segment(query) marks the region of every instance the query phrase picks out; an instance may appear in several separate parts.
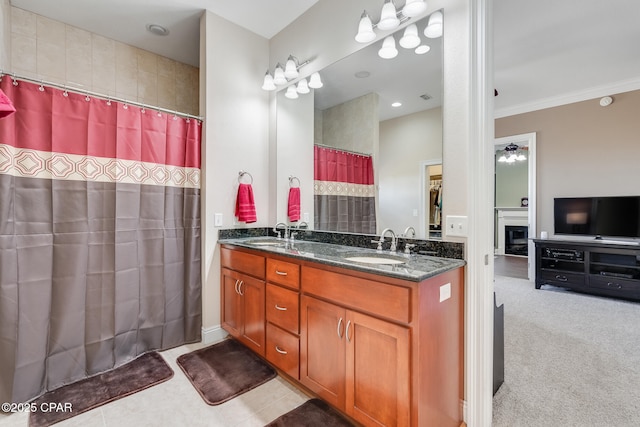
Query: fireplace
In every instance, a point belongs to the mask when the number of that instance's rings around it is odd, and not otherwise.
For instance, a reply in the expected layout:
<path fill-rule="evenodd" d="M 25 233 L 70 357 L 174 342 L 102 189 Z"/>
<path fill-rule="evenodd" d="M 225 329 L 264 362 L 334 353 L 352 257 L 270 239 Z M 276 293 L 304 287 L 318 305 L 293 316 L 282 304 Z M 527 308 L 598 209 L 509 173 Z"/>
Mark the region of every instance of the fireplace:
<path fill-rule="evenodd" d="M 504 250 L 505 254 L 528 256 L 528 226 L 512 225 L 505 225 L 505 239 Z"/>

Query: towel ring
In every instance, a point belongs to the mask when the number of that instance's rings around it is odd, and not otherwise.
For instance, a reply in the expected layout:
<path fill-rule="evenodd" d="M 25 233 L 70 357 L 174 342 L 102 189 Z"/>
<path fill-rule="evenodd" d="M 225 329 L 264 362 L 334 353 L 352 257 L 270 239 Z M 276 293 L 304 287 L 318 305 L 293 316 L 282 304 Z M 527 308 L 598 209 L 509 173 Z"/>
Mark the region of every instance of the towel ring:
<path fill-rule="evenodd" d="M 294 180 L 297 181 L 297 186 L 299 189 L 300 185 L 300 179 L 294 176 L 289 176 L 289 179 L 290 187 L 294 187 Z"/>
<path fill-rule="evenodd" d="M 250 180 L 249 184 L 253 184 L 253 178 L 251 174 L 247 172 L 241 170 L 240 172 L 239 170 L 238 182 L 241 183 L 242 183 L 241 180 L 244 175 L 248 175 L 250 179 Z"/>

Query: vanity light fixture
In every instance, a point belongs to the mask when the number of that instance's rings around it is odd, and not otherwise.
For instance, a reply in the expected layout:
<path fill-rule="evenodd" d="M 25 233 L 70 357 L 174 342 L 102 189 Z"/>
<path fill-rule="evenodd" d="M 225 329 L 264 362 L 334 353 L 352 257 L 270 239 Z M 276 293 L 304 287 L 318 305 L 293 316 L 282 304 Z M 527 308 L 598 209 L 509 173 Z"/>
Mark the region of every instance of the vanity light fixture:
<path fill-rule="evenodd" d="M 404 7 L 400 10 L 397 10 L 393 0 L 385 0 L 382 8 L 379 22 L 374 25 L 369 15 L 365 9 L 362 14 L 359 22 L 358 29 L 355 40 L 360 43 L 368 43 L 376 39 L 376 34 L 373 29 L 378 29 L 382 31 L 388 31 L 396 29 L 403 22 L 407 20 L 420 15 L 428 9 L 425 0 L 406 0 Z"/>
<path fill-rule="evenodd" d="M 288 87 L 284 96 L 290 99 L 297 99 L 299 96 L 295 85 L 292 85 Z"/>
<path fill-rule="evenodd" d="M 303 79 L 299 81 L 296 88 L 296 91 L 301 94 L 306 94 L 310 92 L 310 88 L 309 87 L 306 79 Z"/>
<path fill-rule="evenodd" d="M 423 44 L 423 45 L 418 46 L 414 51 L 416 54 L 421 55 L 426 53 L 430 51 L 430 46 L 426 45 Z"/>
<path fill-rule="evenodd" d="M 418 29 L 416 24 L 412 24 L 407 26 L 402 37 L 399 41 L 400 46 L 406 49 L 411 49 L 415 48 L 419 46 L 421 42 L 420 38 L 418 35 Z"/>
<path fill-rule="evenodd" d="M 376 27 L 383 31 L 392 30 L 396 28 L 400 25 L 400 20 L 397 15 L 397 11 L 393 0 L 386 0 L 382 8 L 380 21 L 378 23 Z"/>
<path fill-rule="evenodd" d="M 320 74 L 318 72 L 314 72 L 310 77 L 308 85 L 310 88 L 317 89 L 323 87 L 323 83 L 321 80 Z"/>
<path fill-rule="evenodd" d="M 266 71 L 263 82 L 262 89 L 269 91 L 277 90 L 277 86 L 282 86 L 299 77 L 299 69 L 310 62 L 309 60 L 299 63 L 296 57 L 289 55 L 284 68 L 278 62 L 272 75 L 269 70 Z"/>
<path fill-rule="evenodd" d="M 414 17 L 419 15 L 426 11 L 427 5 L 424 0 L 407 0 L 402 10 L 403 15 L 410 17 Z"/>

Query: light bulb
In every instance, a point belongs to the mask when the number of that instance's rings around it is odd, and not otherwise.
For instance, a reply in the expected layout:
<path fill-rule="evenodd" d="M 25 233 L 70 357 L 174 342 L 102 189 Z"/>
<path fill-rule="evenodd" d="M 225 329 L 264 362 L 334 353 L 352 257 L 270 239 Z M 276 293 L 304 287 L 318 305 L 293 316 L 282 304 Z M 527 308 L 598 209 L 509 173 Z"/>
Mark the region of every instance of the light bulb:
<path fill-rule="evenodd" d="M 417 47 L 414 52 L 419 55 L 425 54 L 426 53 L 430 51 L 430 46 L 426 45 L 421 45 Z"/>
<path fill-rule="evenodd" d="M 284 73 L 285 78 L 290 79 L 294 79 L 298 77 L 299 73 L 298 73 L 296 61 L 292 55 L 290 55 L 286 63 Z"/>
<path fill-rule="evenodd" d="M 507 159 L 505 155 L 503 153 L 503 155 L 499 157 L 498 161 L 501 162 L 507 162 Z"/>
<path fill-rule="evenodd" d="M 427 3 L 423 0 L 407 0 L 405 5 L 402 11 L 403 15 L 409 17 L 414 17 L 422 13 L 427 10 Z"/>
<path fill-rule="evenodd" d="M 263 90 L 272 91 L 276 89 L 273 78 L 269 72 L 268 69 L 264 77 L 264 81 L 262 87 Z"/>
<path fill-rule="evenodd" d="M 298 82 L 297 87 L 296 89 L 298 93 L 302 94 L 306 94 L 310 92 L 310 90 L 306 79 L 303 79 Z"/>
<path fill-rule="evenodd" d="M 287 80 L 284 74 L 284 72 L 280 64 L 278 63 L 274 71 L 274 83 L 277 85 L 283 85 L 287 83 Z"/>
<path fill-rule="evenodd" d="M 376 27 L 383 31 L 389 30 L 393 30 L 399 26 L 400 22 L 397 16 L 397 12 L 393 0 L 386 0 L 382 8 L 380 21 L 378 23 Z"/>
<path fill-rule="evenodd" d="M 355 37 L 355 40 L 360 43 L 367 43 L 374 40 L 376 38 L 376 34 L 373 30 L 373 25 L 371 20 L 365 9 L 362 13 L 358 28 L 358 32 Z"/>
<path fill-rule="evenodd" d="M 298 97 L 298 93 L 297 93 L 295 85 L 292 85 L 288 87 L 284 96 L 290 99 L 297 99 Z"/>
<path fill-rule="evenodd" d="M 310 77 L 308 85 L 310 88 L 317 89 L 322 87 L 323 85 L 320 76 L 318 72 L 314 72 Z"/>
<path fill-rule="evenodd" d="M 438 11 L 429 16 L 428 24 L 424 31 L 424 35 L 429 38 L 437 38 L 442 36 L 443 32 L 443 17 L 442 12 Z"/>
<path fill-rule="evenodd" d="M 418 35 L 418 29 L 415 23 L 407 26 L 402 37 L 399 41 L 400 46 L 406 49 L 411 49 L 415 48 L 420 45 L 421 40 Z"/>
<path fill-rule="evenodd" d="M 379 56 L 384 59 L 390 59 L 395 58 L 398 54 L 398 50 L 396 49 L 395 40 L 393 36 L 387 36 L 384 40 L 381 48 L 378 52 Z"/>

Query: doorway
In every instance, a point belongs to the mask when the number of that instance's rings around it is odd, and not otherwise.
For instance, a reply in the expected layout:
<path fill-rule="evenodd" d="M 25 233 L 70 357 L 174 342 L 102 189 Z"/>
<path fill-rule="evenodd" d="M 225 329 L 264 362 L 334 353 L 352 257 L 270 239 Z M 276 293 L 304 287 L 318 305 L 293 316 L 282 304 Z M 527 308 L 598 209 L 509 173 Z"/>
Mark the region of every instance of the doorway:
<path fill-rule="evenodd" d="M 442 240 L 442 192 L 443 188 L 442 165 L 442 159 L 434 159 L 421 162 L 420 166 L 421 176 L 421 191 L 420 228 L 419 232 L 425 239 L 438 240 Z"/>

